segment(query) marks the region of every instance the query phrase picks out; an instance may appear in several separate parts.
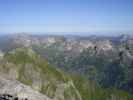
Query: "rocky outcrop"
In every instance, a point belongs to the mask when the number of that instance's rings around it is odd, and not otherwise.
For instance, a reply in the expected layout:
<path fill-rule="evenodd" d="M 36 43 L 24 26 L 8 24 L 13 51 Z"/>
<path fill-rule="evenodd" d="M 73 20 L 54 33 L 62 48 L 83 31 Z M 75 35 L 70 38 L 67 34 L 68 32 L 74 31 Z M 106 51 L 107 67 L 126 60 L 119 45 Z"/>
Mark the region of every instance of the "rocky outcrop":
<path fill-rule="evenodd" d="M 5 77 L 0 76 L 0 100 L 53 100 L 51 99 L 46 96 L 42 94 L 37 91 L 34 90 L 28 86 L 27 86 L 23 84 L 18 81 L 4 78 Z"/>

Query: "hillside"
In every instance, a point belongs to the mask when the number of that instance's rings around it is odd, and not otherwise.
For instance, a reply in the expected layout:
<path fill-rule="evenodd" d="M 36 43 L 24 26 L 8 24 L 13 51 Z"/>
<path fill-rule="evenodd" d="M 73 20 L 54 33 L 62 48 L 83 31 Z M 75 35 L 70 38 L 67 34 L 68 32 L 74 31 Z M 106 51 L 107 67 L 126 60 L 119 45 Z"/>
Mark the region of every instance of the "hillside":
<path fill-rule="evenodd" d="M 4 55 L 3 59 L 0 60 L 0 75 L 7 78 L 20 81 L 22 83 L 29 86 L 33 89 L 40 92 L 40 93 L 44 94 L 50 98 L 54 100 L 81 100 L 80 94 L 79 93 L 73 83 L 71 79 L 61 72 L 62 71 L 57 70 L 49 65 L 48 62 L 42 59 L 37 55 L 30 49 L 24 48 L 21 48 L 14 50 Z"/>
<path fill-rule="evenodd" d="M 33 95 L 35 92 L 35 94 L 31 99 L 29 98 L 28 100 L 35 100 L 35 98 L 40 98 L 40 100 L 45 97 L 50 99 L 46 99 L 48 100 L 132 100 L 133 96 L 130 94 L 124 91 L 115 89 L 116 88 L 102 88 L 94 81 L 90 81 L 83 77 L 75 74 L 70 74 L 68 75 L 56 68 L 56 69 L 49 64 L 45 59 L 43 59 L 32 50 L 33 49 L 27 48 L 18 48 L 16 49 L 11 51 L 5 54 L 4 55 L 0 60 L 0 72 L 1 80 L 5 80 L 2 82 L 0 82 L 0 84 L 6 84 L 3 86 L 5 87 L 0 89 L 0 93 L 4 93 L 3 88 L 6 93 L 19 96 L 25 95 L 29 97 Z M 17 87 L 23 90 L 21 91 L 15 92 L 14 89 L 16 87 Z M 21 88 L 22 85 L 26 89 Z M 28 90 L 32 92 L 29 94 Z M 12 88 L 9 89 L 10 85 Z M 26 92 L 21 92 L 24 90 Z M 10 92 L 10 91 L 14 91 L 14 92 Z"/>

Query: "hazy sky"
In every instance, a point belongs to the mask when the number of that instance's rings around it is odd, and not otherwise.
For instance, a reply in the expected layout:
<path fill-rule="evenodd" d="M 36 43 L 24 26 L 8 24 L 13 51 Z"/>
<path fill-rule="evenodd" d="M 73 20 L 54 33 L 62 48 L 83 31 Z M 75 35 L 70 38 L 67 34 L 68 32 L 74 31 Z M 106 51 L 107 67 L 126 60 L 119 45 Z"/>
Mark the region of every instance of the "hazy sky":
<path fill-rule="evenodd" d="M 0 32 L 102 32 L 106 31 L 115 32 L 121 31 L 124 32 L 133 31 L 133 0 L 0 0 Z"/>

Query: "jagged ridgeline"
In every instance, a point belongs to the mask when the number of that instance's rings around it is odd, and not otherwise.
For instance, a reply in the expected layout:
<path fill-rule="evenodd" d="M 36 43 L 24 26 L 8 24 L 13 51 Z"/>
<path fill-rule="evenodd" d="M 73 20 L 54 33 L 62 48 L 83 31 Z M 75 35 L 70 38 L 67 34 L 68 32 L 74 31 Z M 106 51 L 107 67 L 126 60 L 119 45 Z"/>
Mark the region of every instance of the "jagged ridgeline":
<path fill-rule="evenodd" d="M 0 76 L 3 78 L 9 79 L 15 82 L 12 82 L 10 83 L 12 84 L 16 83 L 16 81 L 18 81 L 23 84 L 27 86 L 29 86 L 34 90 L 39 92 L 44 95 L 48 96 L 51 99 L 45 99 L 48 100 L 133 100 L 133 96 L 130 94 L 126 92 L 117 90 L 115 89 L 103 89 L 96 85 L 94 81 L 89 81 L 84 78 L 80 76 L 74 75 L 68 75 L 58 69 L 56 69 L 49 64 L 45 59 L 43 59 L 38 55 L 31 49 L 27 48 L 18 48 L 5 54 L 4 55 L 4 56 L 0 58 Z M 17 95 L 22 94 L 19 92 L 15 94 Z M 1 91 L 2 86 L 1 84 L 0 91 Z M 28 92 L 24 91 L 26 92 L 24 93 L 30 93 Z M 9 89 L 9 84 L 8 87 Z"/>
<path fill-rule="evenodd" d="M 80 94 L 74 85 L 71 79 L 66 75 L 59 70 L 54 68 L 50 66 L 46 60 L 40 58 L 40 56 L 35 54 L 33 50 L 32 52 L 32 49 L 23 48 L 19 48 L 7 53 L 6 53 L 1 61 L 0 68 L 0 73 L 3 77 L 7 77 L 14 80 L 17 80 L 26 85 L 30 86 L 35 90 L 39 91 L 41 93 L 46 95 L 53 100 L 81 100 Z"/>

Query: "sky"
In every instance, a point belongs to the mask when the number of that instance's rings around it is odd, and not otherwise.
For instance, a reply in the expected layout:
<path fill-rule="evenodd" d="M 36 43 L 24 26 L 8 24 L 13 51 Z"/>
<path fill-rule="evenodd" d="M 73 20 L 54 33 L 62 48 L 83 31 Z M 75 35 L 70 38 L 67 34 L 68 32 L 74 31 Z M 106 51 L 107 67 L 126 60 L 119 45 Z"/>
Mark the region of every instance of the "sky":
<path fill-rule="evenodd" d="M 23 32 L 132 32 L 133 30 L 133 0 L 0 0 L 0 33 L 4 33 Z"/>

